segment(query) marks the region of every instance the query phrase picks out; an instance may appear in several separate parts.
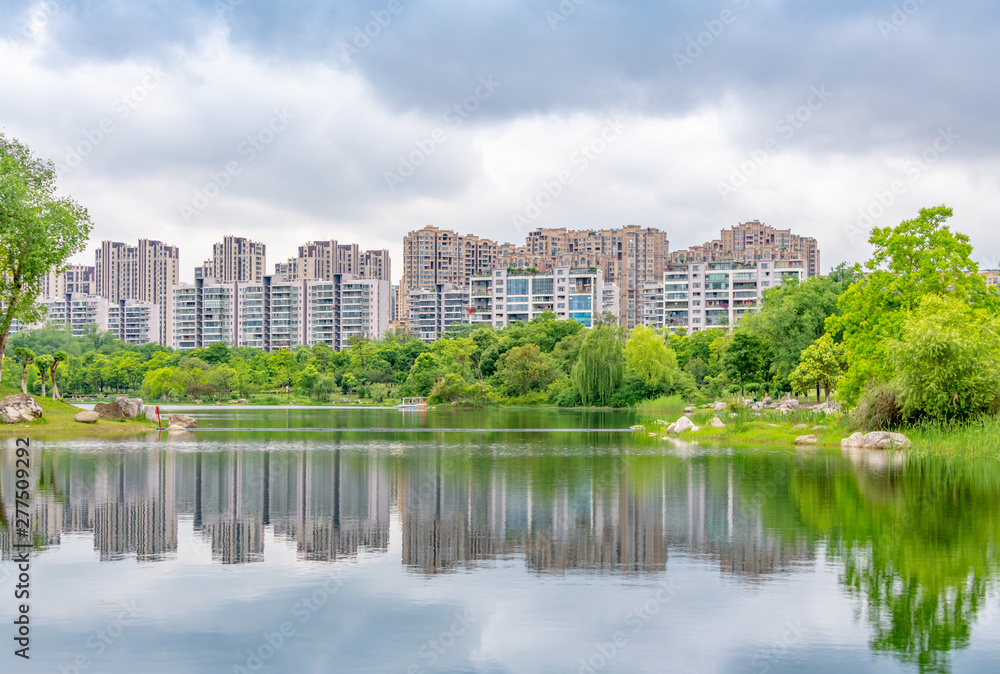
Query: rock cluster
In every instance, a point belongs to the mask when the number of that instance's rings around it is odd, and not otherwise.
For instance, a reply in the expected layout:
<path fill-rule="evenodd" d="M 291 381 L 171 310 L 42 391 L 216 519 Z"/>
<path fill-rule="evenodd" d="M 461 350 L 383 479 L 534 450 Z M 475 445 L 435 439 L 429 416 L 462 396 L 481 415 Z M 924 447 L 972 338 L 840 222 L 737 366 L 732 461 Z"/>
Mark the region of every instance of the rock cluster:
<path fill-rule="evenodd" d="M 43 416 L 43 410 L 36 400 L 31 395 L 25 394 L 15 394 L 4 397 L 0 402 L 0 420 L 8 424 L 32 421 Z"/>
<path fill-rule="evenodd" d="M 143 402 L 141 398 L 129 398 L 124 396 L 120 396 L 110 403 L 106 403 L 100 402 L 95 404 L 94 409 L 101 419 L 114 420 L 124 420 L 135 419 L 143 414 Z"/>
<path fill-rule="evenodd" d="M 871 449 L 909 449 L 911 446 L 911 442 L 904 434 L 881 431 L 866 433 L 857 432 L 846 438 L 841 441 L 841 445 L 842 449 L 852 448 Z"/>

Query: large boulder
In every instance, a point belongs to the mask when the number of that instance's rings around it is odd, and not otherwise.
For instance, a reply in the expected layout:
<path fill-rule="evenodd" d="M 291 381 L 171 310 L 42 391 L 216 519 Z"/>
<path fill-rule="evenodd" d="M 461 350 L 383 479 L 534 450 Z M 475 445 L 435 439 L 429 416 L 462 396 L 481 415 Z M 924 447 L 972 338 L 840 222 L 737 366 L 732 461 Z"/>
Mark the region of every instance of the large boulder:
<path fill-rule="evenodd" d="M 865 434 L 857 432 L 846 438 L 841 441 L 841 448 L 884 449 L 909 449 L 912 445 L 911 441 L 903 434 L 883 431 L 877 431 Z"/>
<path fill-rule="evenodd" d="M 185 429 L 197 428 L 197 423 L 196 419 L 188 415 L 182 414 L 173 414 L 168 417 L 168 427 L 173 426 L 178 426 Z"/>
<path fill-rule="evenodd" d="M 727 407 L 727 403 L 723 402 L 715 402 L 712 407 L 713 411 L 719 412 L 720 411 L 724 411 Z"/>
<path fill-rule="evenodd" d="M 15 394 L 4 397 L 0 402 L 0 420 L 8 424 L 32 421 L 43 416 L 43 410 L 36 400 L 31 395 L 25 394 Z"/>
<path fill-rule="evenodd" d="M 99 414 L 94 411 L 85 411 L 77 412 L 74 416 L 74 421 L 82 423 L 96 423 L 99 418 Z"/>
<path fill-rule="evenodd" d="M 815 445 L 818 441 L 818 437 L 814 434 L 805 435 L 797 437 L 794 441 L 796 445 Z"/>
<path fill-rule="evenodd" d="M 667 429 L 669 432 L 680 433 L 686 431 L 692 430 L 695 426 L 691 420 L 685 415 L 683 415 Z"/>
<path fill-rule="evenodd" d="M 143 411 L 143 403 L 141 398 L 129 398 L 124 396 L 120 396 L 110 403 L 106 403 L 100 402 L 95 404 L 94 411 L 97 412 L 101 419 L 116 420 L 124 420 L 135 419 L 142 415 Z"/>
<path fill-rule="evenodd" d="M 726 424 L 718 417 L 713 417 L 711 420 L 709 425 L 713 428 L 719 429 L 726 428 Z"/>

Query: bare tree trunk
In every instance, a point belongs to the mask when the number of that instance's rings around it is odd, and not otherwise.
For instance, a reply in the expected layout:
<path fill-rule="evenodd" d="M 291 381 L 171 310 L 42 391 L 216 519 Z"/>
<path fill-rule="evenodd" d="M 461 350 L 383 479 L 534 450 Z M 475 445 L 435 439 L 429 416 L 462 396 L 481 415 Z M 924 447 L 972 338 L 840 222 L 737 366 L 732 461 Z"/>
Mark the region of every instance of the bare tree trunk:
<path fill-rule="evenodd" d="M 22 368 L 21 385 L 21 389 L 23 394 L 27 394 L 26 383 L 26 378 L 27 366 L 23 366 Z"/>
<path fill-rule="evenodd" d="M 44 372 L 40 372 L 41 382 L 41 387 L 42 391 L 41 394 L 43 398 L 46 396 L 46 377 Z"/>

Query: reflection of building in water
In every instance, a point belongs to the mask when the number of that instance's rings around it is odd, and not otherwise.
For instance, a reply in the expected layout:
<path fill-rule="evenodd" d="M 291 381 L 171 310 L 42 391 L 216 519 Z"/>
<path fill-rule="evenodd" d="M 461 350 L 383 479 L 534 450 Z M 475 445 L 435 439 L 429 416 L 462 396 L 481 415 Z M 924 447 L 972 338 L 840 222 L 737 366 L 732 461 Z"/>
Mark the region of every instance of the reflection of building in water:
<path fill-rule="evenodd" d="M 265 487 L 270 458 L 267 453 L 234 450 L 195 454 L 195 502 L 194 525 L 210 540 L 213 558 L 225 563 L 242 563 L 263 561 L 264 545 L 263 529 L 267 495 Z"/>
<path fill-rule="evenodd" d="M 148 448 L 111 454 L 47 453 L 49 464 L 38 463 L 35 516 L 46 545 L 58 545 L 62 531 L 93 531 L 94 545 L 103 560 L 134 554 L 140 560 L 155 560 L 177 550 L 177 515 L 191 514 L 195 531 L 209 541 L 214 559 L 228 564 L 262 561 L 269 525 L 275 536 L 294 542 L 305 559 L 328 561 L 370 550 L 388 550 L 391 506 L 397 504 L 401 525 L 403 563 L 425 573 L 436 573 L 518 554 L 530 570 L 550 572 L 581 570 L 638 573 L 663 571 L 670 550 L 714 559 L 724 572 L 752 578 L 784 569 L 791 564 L 812 558 L 812 545 L 766 523 L 788 509 L 787 482 L 778 484 L 759 471 L 773 469 L 770 464 L 743 466 L 737 461 L 714 461 L 705 457 L 596 457 L 585 462 L 573 457 L 472 458 L 459 452 L 431 449 L 393 458 L 383 453 L 317 448 L 306 442 L 296 451 L 257 451 L 257 443 L 244 448 L 236 440 L 224 451 L 179 452 Z M 13 518 L 14 469 L 7 452 L 0 466 L 5 518 Z M 9 556 L 12 542 L 8 532 L 0 533 L 0 548 Z"/>
<path fill-rule="evenodd" d="M 306 451 L 282 456 L 282 461 L 273 468 L 271 493 L 272 517 L 275 533 L 296 541 L 298 549 L 307 559 L 329 561 L 345 555 L 355 555 L 360 548 L 387 550 L 389 537 L 390 483 L 384 458 L 335 450 L 331 452 Z"/>
<path fill-rule="evenodd" d="M 714 558 L 725 571 L 746 577 L 778 571 L 797 561 L 812 559 L 811 547 L 766 530 L 761 513 L 734 489 L 732 474 L 709 474 L 704 465 L 691 461 L 665 461 L 630 469 L 626 463 L 578 468 L 571 474 L 555 469 L 556 484 L 534 483 L 531 476 L 508 472 L 499 461 L 490 468 L 464 466 L 458 468 L 444 456 L 414 462 L 401 474 L 397 492 L 402 523 L 403 563 L 430 574 L 513 553 L 523 553 L 527 567 L 540 571 L 604 570 L 622 573 L 656 572 L 665 568 L 669 548 Z"/>
<path fill-rule="evenodd" d="M 151 450 L 137 453 L 126 453 L 101 462 L 94 475 L 93 516 L 94 545 L 102 560 L 118 559 L 134 553 L 140 561 L 156 560 L 177 549 L 177 518 L 174 506 L 174 453 L 165 451 Z"/>

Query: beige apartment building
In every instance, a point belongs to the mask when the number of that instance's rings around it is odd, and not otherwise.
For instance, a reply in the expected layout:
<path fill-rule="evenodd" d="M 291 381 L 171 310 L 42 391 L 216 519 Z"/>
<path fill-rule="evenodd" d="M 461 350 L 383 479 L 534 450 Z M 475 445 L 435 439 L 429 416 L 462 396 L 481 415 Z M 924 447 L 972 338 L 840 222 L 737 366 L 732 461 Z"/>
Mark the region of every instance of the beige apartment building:
<path fill-rule="evenodd" d="M 326 241 L 308 242 L 298 248 L 298 256 L 287 260 L 287 262 L 275 264 L 275 274 L 280 275 L 290 280 L 331 280 L 335 274 L 350 274 L 359 278 L 374 279 L 391 281 L 391 268 L 388 249 L 360 251 L 358 244 L 339 244 L 335 239 Z"/>
<path fill-rule="evenodd" d="M 408 233 L 403 242 L 403 276 L 400 283 L 402 295 L 411 289 L 432 288 L 439 284 L 449 283 L 457 287 L 468 287 L 472 276 L 487 275 L 496 268 L 534 268 L 548 270 L 558 267 L 593 267 L 600 269 L 606 282 L 620 287 L 620 309 L 618 314 L 623 325 L 633 328 L 641 317 L 638 304 L 643 285 L 661 279 L 667 261 L 669 246 L 666 233 L 660 230 L 631 225 L 621 228 L 597 230 L 538 229 L 528 235 L 524 247 L 509 243 L 499 244 L 491 240 L 471 235 L 461 236 L 452 231 L 431 227 Z"/>
<path fill-rule="evenodd" d="M 820 269 L 820 252 L 815 238 L 793 234 L 788 229 L 780 230 L 764 224 L 757 220 L 753 220 L 733 226 L 728 230 L 722 230 L 719 238 L 691 248 L 676 251 L 670 255 L 670 261 L 675 263 L 696 262 L 712 262 L 730 260 L 745 263 L 751 263 L 764 260 L 784 261 L 789 260 L 801 260 L 805 262 L 807 279 L 819 275 Z"/>
<path fill-rule="evenodd" d="M 157 305 L 160 315 L 157 328 L 160 343 L 167 343 L 166 325 L 170 290 L 179 280 L 179 248 L 158 241 L 139 238 L 138 244 L 133 246 L 120 242 L 104 241 L 95 253 L 94 282 L 94 292 L 115 304 L 123 300 L 136 300 Z"/>
<path fill-rule="evenodd" d="M 496 242 L 473 235 L 461 236 L 450 230 L 442 230 L 432 225 L 409 233 L 403 239 L 403 274 L 400 282 L 401 294 L 405 297 L 407 290 L 418 288 L 430 288 L 440 284 L 449 283 L 455 286 L 466 287 L 472 275 L 486 273 L 496 266 L 498 247 Z"/>
<path fill-rule="evenodd" d="M 95 267 L 87 265 L 69 265 L 60 273 L 50 272 L 42 280 L 42 287 L 41 298 L 53 298 L 62 297 L 68 294 L 98 295 L 96 288 Z"/>
<path fill-rule="evenodd" d="M 243 283 L 260 281 L 266 274 L 266 245 L 243 237 L 228 235 L 222 241 L 213 245 L 213 256 L 200 267 L 195 267 L 195 278 L 212 278 L 222 283 Z"/>

